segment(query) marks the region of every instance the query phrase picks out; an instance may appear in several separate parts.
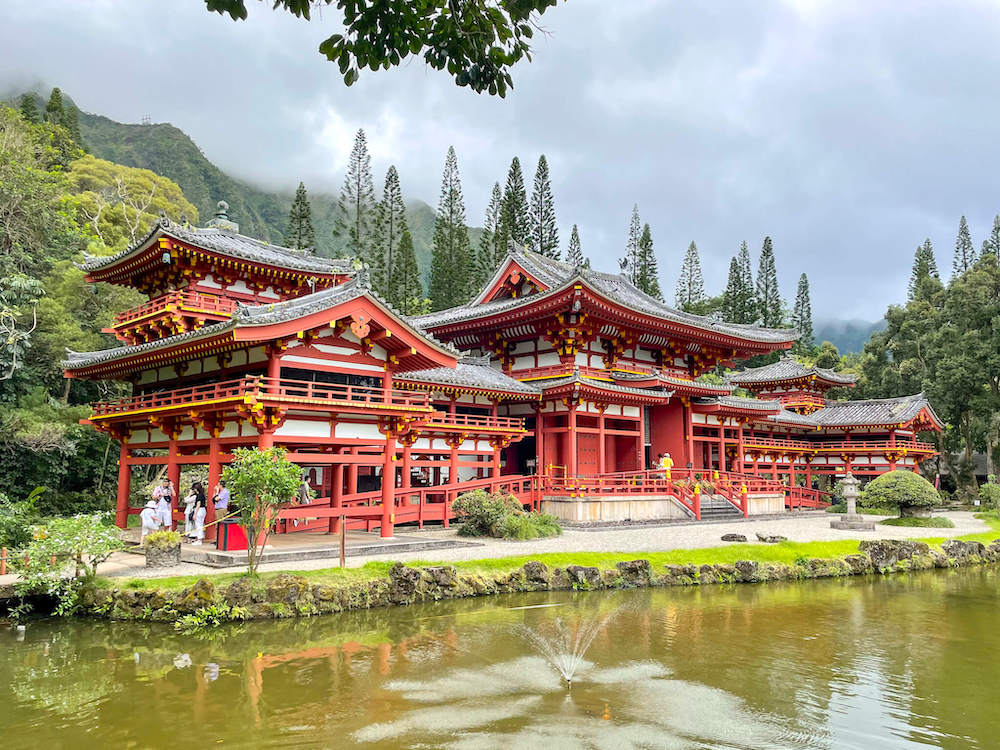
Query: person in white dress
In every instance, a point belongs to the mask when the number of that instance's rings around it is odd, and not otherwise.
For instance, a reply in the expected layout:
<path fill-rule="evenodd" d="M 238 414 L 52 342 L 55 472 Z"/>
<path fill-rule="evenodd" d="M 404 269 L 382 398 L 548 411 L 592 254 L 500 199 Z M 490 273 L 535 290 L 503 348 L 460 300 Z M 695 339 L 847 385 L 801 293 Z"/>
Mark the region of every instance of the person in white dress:
<path fill-rule="evenodd" d="M 157 503 L 150 499 L 140 513 L 141 531 L 141 541 L 149 534 L 160 529 L 161 524 L 157 510 Z"/>
<path fill-rule="evenodd" d="M 193 486 L 184 499 L 184 537 L 194 537 L 194 515 L 197 498 L 197 494 Z"/>
<path fill-rule="evenodd" d="M 207 503 L 206 499 L 203 495 L 195 501 L 193 516 L 193 536 L 195 540 L 191 546 L 201 545 L 205 535 L 205 520 L 207 513 Z"/>
<path fill-rule="evenodd" d="M 174 489 L 172 483 L 168 478 L 164 478 L 161 482 L 160 486 L 154 489 L 153 494 L 153 498 L 157 504 L 157 512 L 161 522 L 165 530 L 172 530 L 172 508 Z"/>

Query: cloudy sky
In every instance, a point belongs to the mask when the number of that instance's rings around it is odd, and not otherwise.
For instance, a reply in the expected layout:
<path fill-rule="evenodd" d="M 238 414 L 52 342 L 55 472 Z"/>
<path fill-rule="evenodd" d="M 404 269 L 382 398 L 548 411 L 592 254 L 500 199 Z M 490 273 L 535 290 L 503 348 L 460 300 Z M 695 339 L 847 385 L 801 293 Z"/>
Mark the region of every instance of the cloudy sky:
<path fill-rule="evenodd" d="M 783 293 L 792 298 L 799 273 L 810 275 L 815 317 L 878 319 L 888 302 L 902 300 L 914 247 L 930 236 L 943 271 L 949 268 L 959 216 L 967 215 L 977 249 L 1000 207 L 1000 96 L 1000 4 L 988 1 L 769 1 L 567 0 L 545 14 L 533 61 L 514 68 L 515 90 L 505 100 L 472 93 L 416 60 L 395 71 L 367 73 L 349 90 L 315 47 L 337 28 L 337 11 L 329 10 L 307 23 L 250 0 L 247 23 L 207 13 L 201 0 L 6 1 L 0 15 L 0 90 L 23 85 L 62 86 L 83 109 L 124 121 L 170 121 L 187 132 L 222 170 L 264 186 L 290 190 L 302 179 L 312 191 L 339 189 L 354 130 L 363 126 L 369 137 L 378 184 L 388 164 L 397 164 L 406 196 L 436 203 L 445 150 L 453 143 L 459 156 L 471 224 L 479 224 L 493 181 L 503 180 L 512 155 L 519 155 L 529 181 L 540 153 L 550 161 L 562 242 L 578 223 L 584 250 L 601 269 L 616 268 L 633 203 L 650 224 L 668 297 L 688 242 L 697 241 L 710 293 L 722 291 L 730 258 L 745 238 L 756 254 L 765 234 L 773 237 Z"/>

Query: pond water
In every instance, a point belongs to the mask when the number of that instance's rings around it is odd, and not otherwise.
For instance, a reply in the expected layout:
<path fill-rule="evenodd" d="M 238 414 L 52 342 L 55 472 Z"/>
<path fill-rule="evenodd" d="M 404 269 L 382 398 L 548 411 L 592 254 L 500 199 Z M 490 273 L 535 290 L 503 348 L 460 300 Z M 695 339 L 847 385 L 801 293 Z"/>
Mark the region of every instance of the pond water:
<path fill-rule="evenodd" d="M 5 748 L 175 747 L 560 748 L 1000 748 L 1000 570 L 974 569 L 872 579 L 849 579 L 773 585 L 714 586 L 601 593 L 547 593 L 434 604 L 308 619 L 241 624 L 203 636 L 182 636 L 160 625 L 49 621 L 30 623 L 23 635 L 0 626 L 0 745 Z M 539 648 L 538 639 L 551 641 L 560 628 L 571 635 L 589 628 L 594 636 L 569 689 Z"/>

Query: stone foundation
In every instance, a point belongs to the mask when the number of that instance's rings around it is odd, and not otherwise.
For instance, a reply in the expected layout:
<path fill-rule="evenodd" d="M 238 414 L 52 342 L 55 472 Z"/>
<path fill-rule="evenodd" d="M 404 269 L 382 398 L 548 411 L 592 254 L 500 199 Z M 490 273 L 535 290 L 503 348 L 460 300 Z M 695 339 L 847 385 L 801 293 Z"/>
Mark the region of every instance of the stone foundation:
<path fill-rule="evenodd" d="M 225 587 L 216 588 L 210 579 L 201 579 L 181 592 L 129 589 L 84 589 L 80 593 L 81 614 L 119 620 L 173 620 L 211 606 L 228 612 L 231 619 L 263 619 L 301 616 L 494 594 L 540 591 L 621 589 L 654 586 L 698 585 L 796 580 L 970 566 L 1000 561 L 1000 538 L 987 546 L 977 542 L 947 541 L 940 550 L 931 549 L 926 543 L 894 540 L 861 541 L 858 553 L 841 558 L 799 560 L 793 565 L 742 560 L 732 564 L 668 565 L 658 570 L 646 559 L 619 562 L 614 569 L 571 565 L 555 569 L 535 560 L 511 571 L 482 575 L 463 575 L 450 565 L 418 568 L 396 563 L 385 578 L 338 586 L 312 584 L 306 577 L 285 574 L 254 581 L 242 577 Z"/>

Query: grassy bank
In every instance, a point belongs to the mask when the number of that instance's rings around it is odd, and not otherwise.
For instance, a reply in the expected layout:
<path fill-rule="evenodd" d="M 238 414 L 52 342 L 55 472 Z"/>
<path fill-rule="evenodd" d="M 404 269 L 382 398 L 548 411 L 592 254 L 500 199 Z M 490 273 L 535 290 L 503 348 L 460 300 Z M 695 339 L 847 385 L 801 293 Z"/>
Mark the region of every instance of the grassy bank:
<path fill-rule="evenodd" d="M 1000 562 L 1000 520 L 993 514 L 983 517 L 991 530 L 954 539 L 881 540 L 762 544 L 734 544 L 701 549 L 654 552 L 566 552 L 478 559 L 451 564 L 420 560 L 405 565 L 388 561 L 371 562 L 359 568 L 275 572 L 249 577 L 240 572 L 154 579 L 95 579 L 74 592 L 73 613 L 116 620 L 173 621 L 178 627 L 194 629 L 233 620 L 284 618 L 495 594 L 553 590 L 588 590 L 729 583 L 758 583 L 957 567 Z"/>
<path fill-rule="evenodd" d="M 460 574 L 473 575 L 508 573 L 520 568 L 527 562 L 537 561 L 554 568 L 576 565 L 611 569 L 619 563 L 639 558 L 649 560 L 654 567 L 673 565 L 731 565 L 742 560 L 755 562 L 794 565 L 798 560 L 839 558 L 858 553 L 859 539 L 825 542 L 783 542 L 775 544 L 749 544 L 737 543 L 704 548 L 649 552 L 639 550 L 616 552 L 562 552 L 488 558 L 447 563 L 433 560 L 419 560 L 408 563 L 409 567 L 433 567 L 447 565 L 455 568 Z M 371 561 L 357 568 L 337 568 L 261 573 L 260 578 L 265 581 L 280 575 L 295 575 L 318 585 L 355 584 L 384 578 L 393 565 L 392 561 Z M 151 579 L 99 579 L 98 584 L 105 588 L 126 588 L 144 590 L 179 591 L 190 586 L 206 575 L 198 575 Z M 990 527 L 990 531 L 956 537 L 960 541 L 976 541 L 987 544 L 1000 536 L 1000 522 L 995 511 L 977 516 Z M 218 588 L 245 577 L 242 572 L 212 574 L 211 579 Z M 935 538 L 920 539 L 937 549 L 948 537 Z"/>

